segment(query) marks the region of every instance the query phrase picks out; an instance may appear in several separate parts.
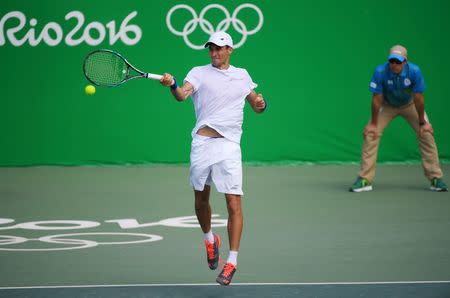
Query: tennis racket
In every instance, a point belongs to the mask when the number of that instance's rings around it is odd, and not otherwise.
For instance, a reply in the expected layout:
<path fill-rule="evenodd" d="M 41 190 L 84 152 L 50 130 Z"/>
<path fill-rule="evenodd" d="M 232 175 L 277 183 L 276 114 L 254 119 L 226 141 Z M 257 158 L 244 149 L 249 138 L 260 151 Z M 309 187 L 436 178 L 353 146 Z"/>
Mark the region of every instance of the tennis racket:
<path fill-rule="evenodd" d="M 105 49 L 99 49 L 101 50 L 96 50 L 88 54 L 84 61 L 83 68 L 84 73 L 87 79 L 93 84 L 104 87 L 112 87 L 120 85 L 127 81 L 137 78 L 146 78 L 160 80 L 163 76 L 154 74 L 142 72 L 133 66 L 121 55 L 113 51 Z"/>

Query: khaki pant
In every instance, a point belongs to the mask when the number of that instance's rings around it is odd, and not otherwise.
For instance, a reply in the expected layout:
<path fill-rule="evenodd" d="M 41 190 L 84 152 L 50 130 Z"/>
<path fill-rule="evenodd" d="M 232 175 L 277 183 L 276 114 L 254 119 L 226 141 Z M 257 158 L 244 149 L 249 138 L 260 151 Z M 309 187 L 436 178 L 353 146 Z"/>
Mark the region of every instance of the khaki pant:
<path fill-rule="evenodd" d="M 371 183 L 375 175 L 375 170 L 377 155 L 379 144 L 383 131 L 394 118 L 400 115 L 408 121 L 410 125 L 415 131 L 421 153 L 422 164 L 425 176 L 430 180 L 435 177 L 442 178 L 443 174 L 439 166 L 439 159 L 437 149 L 434 138 L 429 132 L 425 132 L 421 138 L 419 135 L 419 123 L 418 114 L 413 101 L 400 107 L 395 107 L 384 101 L 383 101 L 378 117 L 377 130 L 378 132 L 376 137 L 371 133 L 364 138 L 361 156 L 361 169 L 358 174 L 358 176 L 366 179 Z M 424 118 L 428 120 L 426 114 Z"/>

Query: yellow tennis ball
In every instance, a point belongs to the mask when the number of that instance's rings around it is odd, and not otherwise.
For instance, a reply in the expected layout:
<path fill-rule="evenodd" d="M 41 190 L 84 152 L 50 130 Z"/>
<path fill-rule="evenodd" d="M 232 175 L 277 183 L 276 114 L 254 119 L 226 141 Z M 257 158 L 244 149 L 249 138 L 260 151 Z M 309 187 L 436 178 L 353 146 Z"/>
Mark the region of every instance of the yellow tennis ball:
<path fill-rule="evenodd" d="M 95 94 L 95 90 L 96 91 L 94 86 L 90 85 L 86 86 L 85 90 L 86 94 L 91 95 Z"/>

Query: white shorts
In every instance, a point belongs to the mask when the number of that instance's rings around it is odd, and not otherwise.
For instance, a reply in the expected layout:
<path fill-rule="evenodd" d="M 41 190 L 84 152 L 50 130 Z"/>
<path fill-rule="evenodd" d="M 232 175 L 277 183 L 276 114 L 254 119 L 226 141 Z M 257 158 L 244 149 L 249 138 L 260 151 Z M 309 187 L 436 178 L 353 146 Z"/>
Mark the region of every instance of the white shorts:
<path fill-rule="evenodd" d="M 204 185 L 210 185 L 212 180 L 218 192 L 229 194 L 243 195 L 242 188 L 242 171 L 241 150 L 240 145 L 225 138 L 212 138 L 199 135 L 195 135 L 192 141 L 190 157 L 191 164 L 190 169 L 190 182 L 194 189 L 200 191 L 204 190 Z"/>

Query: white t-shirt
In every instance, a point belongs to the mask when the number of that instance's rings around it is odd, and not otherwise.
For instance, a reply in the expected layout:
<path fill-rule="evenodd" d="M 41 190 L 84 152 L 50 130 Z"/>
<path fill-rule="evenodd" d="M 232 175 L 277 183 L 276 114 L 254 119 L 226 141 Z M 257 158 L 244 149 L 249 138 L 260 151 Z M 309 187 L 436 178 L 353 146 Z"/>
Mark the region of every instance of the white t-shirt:
<path fill-rule="evenodd" d="M 243 112 L 245 103 L 245 99 L 257 85 L 254 83 L 246 70 L 241 68 L 237 68 L 230 65 L 228 69 L 222 70 L 216 68 L 210 64 L 204 66 L 194 67 L 187 75 L 184 82 L 189 82 L 194 88 L 194 92 L 190 95 L 194 104 L 197 122 L 192 132 L 192 137 L 194 137 L 199 128 L 208 126 L 214 129 L 223 136 L 228 139 L 239 144 L 242 134 Z"/>

